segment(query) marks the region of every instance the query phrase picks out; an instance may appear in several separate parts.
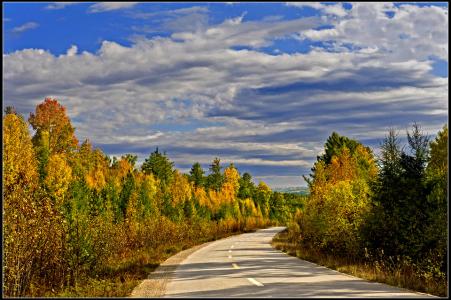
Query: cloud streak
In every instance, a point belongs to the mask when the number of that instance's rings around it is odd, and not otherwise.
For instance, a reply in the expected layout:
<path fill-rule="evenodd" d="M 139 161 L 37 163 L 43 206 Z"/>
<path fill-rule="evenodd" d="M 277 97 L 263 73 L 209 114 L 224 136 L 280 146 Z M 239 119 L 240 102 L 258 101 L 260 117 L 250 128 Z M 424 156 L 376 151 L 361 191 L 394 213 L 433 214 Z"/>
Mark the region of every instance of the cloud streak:
<path fill-rule="evenodd" d="M 23 33 L 23 32 L 31 30 L 36 28 L 39 27 L 39 24 L 35 22 L 28 22 L 20 26 L 14 27 L 11 31 L 14 33 Z"/>
<path fill-rule="evenodd" d="M 100 2 L 94 4 L 89 7 L 88 12 L 93 13 L 98 13 L 116 10 L 122 9 L 126 9 L 131 8 L 138 4 L 140 2 Z"/>
<path fill-rule="evenodd" d="M 57 10 L 66 8 L 67 6 L 76 5 L 74 4 L 78 4 L 81 2 L 53 2 L 45 7 L 45 9 L 52 10 Z"/>

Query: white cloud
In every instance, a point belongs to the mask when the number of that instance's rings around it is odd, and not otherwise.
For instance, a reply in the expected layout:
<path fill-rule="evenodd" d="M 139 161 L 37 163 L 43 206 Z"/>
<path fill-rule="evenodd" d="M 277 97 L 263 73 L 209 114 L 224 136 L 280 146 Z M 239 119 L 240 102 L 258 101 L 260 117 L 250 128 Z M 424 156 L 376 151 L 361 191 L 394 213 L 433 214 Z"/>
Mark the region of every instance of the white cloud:
<path fill-rule="evenodd" d="M 333 21 L 334 29 L 310 30 L 301 33 L 299 37 L 320 41 L 332 40 L 339 44 L 349 43 L 364 48 L 369 48 L 382 54 L 392 61 L 413 59 L 424 60 L 431 55 L 447 60 L 448 54 L 448 10 L 436 6 L 420 7 L 413 5 L 402 5 L 397 7 L 390 3 L 376 3 L 353 3 L 352 8 L 345 18 L 339 18 Z M 393 13 L 393 18 L 386 15 L 389 11 Z"/>
<path fill-rule="evenodd" d="M 402 5 L 392 19 L 387 19 L 383 10 L 394 7 L 379 7 L 376 12 L 354 5 L 346 19 L 334 18 L 334 29 L 313 30 L 323 22 L 318 19 L 247 21 L 234 19 L 193 31 L 177 32 L 167 38 L 140 39 L 128 47 L 112 41 L 104 41 L 97 53 L 79 52 L 74 44 L 64 55 L 56 56 L 42 49 L 26 49 L 3 55 L 5 104 L 15 106 L 18 111 L 27 115 L 47 96 L 54 96 L 66 106 L 80 141 L 87 137 L 97 144 L 110 145 L 109 153 L 130 152 L 139 154 L 141 159 L 158 146 L 162 149 L 173 149 L 170 158 L 181 164 L 203 159 L 202 163 L 208 164 L 214 156 L 220 156 L 224 162 L 234 162 L 251 167 L 264 166 L 273 169 L 279 166 L 308 172 L 331 130 L 356 138 L 382 138 L 389 124 L 401 129 L 411 121 L 426 121 L 429 130 L 440 129 L 447 116 L 448 79 L 431 76 L 431 61 L 423 58 L 427 55 L 442 56 L 439 47 L 424 44 L 442 40 L 442 10 L 427 9 L 424 14 L 437 19 L 424 21 L 421 30 L 414 23 L 421 18 L 420 8 Z M 335 52 L 329 52 L 320 47 L 306 53 L 272 55 L 258 51 L 258 47 L 269 44 L 276 38 L 295 34 L 317 40 L 334 39 L 338 44 L 351 42 L 364 47 L 357 52 L 337 47 Z M 181 131 L 163 131 L 153 127 L 160 123 L 169 124 Z M 388 39 L 401 33 L 412 35 L 411 39 Z M 232 50 L 236 46 L 247 46 L 255 50 Z M 277 179 L 278 172 L 272 182 L 283 185 L 283 178 Z M 189 129 L 191 122 L 203 125 Z M 352 31 L 348 22 L 360 27 Z M 406 53 L 402 55 L 396 48 L 404 49 Z M 412 31 L 411 26 L 417 28 L 417 34 Z M 366 27 L 380 25 L 379 29 Z M 388 49 L 395 52 L 385 52 L 381 49 Z"/>
<path fill-rule="evenodd" d="M 92 13 L 96 13 L 110 11 L 114 10 L 131 8 L 140 2 L 99 2 L 94 4 L 89 7 L 88 12 Z"/>
<path fill-rule="evenodd" d="M 13 28 L 11 31 L 15 33 L 21 33 L 39 27 L 39 24 L 35 22 L 28 22 L 20 26 Z"/>
<path fill-rule="evenodd" d="M 321 11 L 327 14 L 343 17 L 347 15 L 347 12 L 343 7 L 341 3 L 333 4 L 323 4 L 319 2 L 289 2 L 285 4 L 289 6 L 299 7 L 297 8 L 309 7 L 320 10 Z"/>
<path fill-rule="evenodd" d="M 66 55 L 69 56 L 75 56 L 77 54 L 78 48 L 76 45 L 73 45 L 67 50 Z"/>

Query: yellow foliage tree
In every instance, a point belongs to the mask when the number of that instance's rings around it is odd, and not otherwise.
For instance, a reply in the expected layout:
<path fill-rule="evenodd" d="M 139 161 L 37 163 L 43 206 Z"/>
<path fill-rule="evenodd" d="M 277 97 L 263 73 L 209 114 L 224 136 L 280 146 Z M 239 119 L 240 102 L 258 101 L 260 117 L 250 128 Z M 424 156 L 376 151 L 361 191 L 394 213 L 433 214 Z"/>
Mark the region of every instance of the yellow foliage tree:
<path fill-rule="evenodd" d="M 216 190 L 211 189 L 209 190 L 208 191 L 208 196 L 210 200 L 212 213 L 213 212 L 217 212 L 222 202 L 222 200 L 221 193 L 216 191 Z"/>
<path fill-rule="evenodd" d="M 130 162 L 126 159 L 120 159 L 117 163 L 112 169 L 110 173 L 110 176 L 116 189 L 120 190 L 121 184 L 127 175 L 133 171 L 133 167 Z"/>
<path fill-rule="evenodd" d="M 3 225 L 3 287 L 3 294 L 10 297 L 20 297 L 28 294 L 33 279 L 43 262 L 42 257 L 46 258 L 47 263 L 52 260 L 51 255 L 47 256 L 46 243 L 55 236 L 50 225 L 51 219 L 50 205 L 45 198 L 38 198 L 38 179 L 37 163 L 26 123 L 21 116 L 12 113 L 6 115 L 3 119 Z M 53 253 L 58 254 L 57 249 L 53 249 Z"/>
<path fill-rule="evenodd" d="M 239 188 L 239 182 L 240 176 L 236 168 L 235 168 L 233 164 L 229 164 L 231 165 L 225 169 L 224 172 L 224 181 L 221 190 L 223 198 L 226 202 L 233 202 L 237 199 L 236 198 Z"/>
<path fill-rule="evenodd" d="M 170 186 L 170 190 L 172 197 L 172 203 L 174 206 L 178 204 L 183 203 L 191 197 L 191 186 L 187 178 L 177 170 L 176 170 L 173 175 L 173 179 Z"/>
<path fill-rule="evenodd" d="M 332 156 L 330 163 L 326 165 L 324 161 L 320 160 L 315 163 L 315 175 L 310 186 L 311 194 L 308 199 L 301 225 L 305 236 L 309 236 L 321 246 L 328 248 L 332 247 L 338 250 L 353 254 L 358 248 L 358 237 L 359 229 L 365 215 L 369 210 L 370 193 L 369 182 L 374 179 L 377 173 L 377 168 L 372 154 L 362 145 L 358 145 L 352 155 L 347 147 L 343 147 L 337 154 Z"/>
<path fill-rule="evenodd" d="M 14 114 L 8 114 L 4 117 L 3 124 L 3 185 L 5 194 L 10 193 L 17 189 L 23 189 L 32 190 L 36 188 L 38 183 L 37 180 L 38 179 L 37 164 L 34 151 L 33 150 L 30 136 L 25 122 L 21 116 Z"/>
<path fill-rule="evenodd" d="M 199 205 L 204 206 L 210 209 L 212 209 L 212 204 L 204 188 L 202 187 L 196 187 L 194 190 L 194 195 L 197 200 L 198 200 L 199 204 Z"/>
<path fill-rule="evenodd" d="M 66 158 L 64 154 L 55 154 L 50 156 L 49 161 L 46 167 L 46 171 L 47 175 L 44 181 L 44 183 L 49 191 L 51 196 L 53 196 L 56 201 L 58 208 L 64 201 L 64 197 L 67 190 L 72 179 L 72 172 L 71 168 L 67 162 Z"/>

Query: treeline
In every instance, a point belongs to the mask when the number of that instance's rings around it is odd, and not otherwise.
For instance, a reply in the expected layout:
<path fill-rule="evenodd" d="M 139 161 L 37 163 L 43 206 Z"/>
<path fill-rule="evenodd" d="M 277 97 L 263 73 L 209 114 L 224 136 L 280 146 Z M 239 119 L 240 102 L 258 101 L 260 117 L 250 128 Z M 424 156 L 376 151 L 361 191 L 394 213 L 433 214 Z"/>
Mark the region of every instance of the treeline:
<path fill-rule="evenodd" d="M 166 154 L 156 149 L 145 161 L 139 169 L 136 165 L 137 156 L 128 153 L 120 158 L 106 156 L 100 149 L 94 149 L 87 139 L 80 146 L 64 107 L 54 99 L 48 98 L 36 107 L 36 111 L 30 114 L 28 121 L 35 133 L 31 138 L 26 120 L 9 106 L 3 118 L 3 234 L 4 238 L 3 269 L 3 292 L 5 296 L 38 296 L 54 294 L 68 287 L 79 285 L 88 278 L 107 276 L 115 262 L 149 249 L 159 249 L 163 246 L 173 244 L 178 241 L 207 241 L 223 236 L 227 233 L 246 231 L 272 224 L 282 224 L 300 213 L 302 206 L 302 197 L 273 192 L 263 181 L 255 186 L 249 173 L 242 174 L 231 164 L 223 169 L 218 158 L 213 160 L 207 176 L 199 163 L 195 163 L 188 174 L 183 174 L 177 170 Z"/>
<path fill-rule="evenodd" d="M 376 272 L 394 273 L 396 278 L 390 283 L 444 295 L 447 288 L 447 246 L 448 228 L 447 223 L 448 187 L 448 129 L 446 124 L 433 141 L 429 141 L 429 137 L 423 134 L 419 126 L 415 123 L 411 130 L 406 133 L 407 145 L 402 147 L 397 133 L 391 128 L 381 145 L 380 154 L 377 158 L 371 149 L 354 140 L 334 132 L 326 141 L 323 155 L 318 156 L 309 177 L 305 177 L 309 184 L 310 193 L 301 216 L 290 226 L 289 236 L 304 252 L 313 251 L 341 259 L 345 258 L 352 264 L 362 263 L 376 268 Z"/>

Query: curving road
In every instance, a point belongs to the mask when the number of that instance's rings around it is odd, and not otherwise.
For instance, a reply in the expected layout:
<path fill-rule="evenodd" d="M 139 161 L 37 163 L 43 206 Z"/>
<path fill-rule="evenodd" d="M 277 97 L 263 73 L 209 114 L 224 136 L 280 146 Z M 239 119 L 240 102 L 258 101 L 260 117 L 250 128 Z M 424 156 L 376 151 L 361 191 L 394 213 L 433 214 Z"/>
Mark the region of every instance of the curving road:
<path fill-rule="evenodd" d="M 270 242 L 273 236 L 284 229 L 283 227 L 273 227 L 252 233 L 242 234 L 213 242 L 194 252 L 181 262 L 176 269 L 166 287 L 165 297 L 429 297 L 430 295 L 418 293 L 378 283 L 370 282 L 323 267 L 288 255 L 271 247 Z"/>

